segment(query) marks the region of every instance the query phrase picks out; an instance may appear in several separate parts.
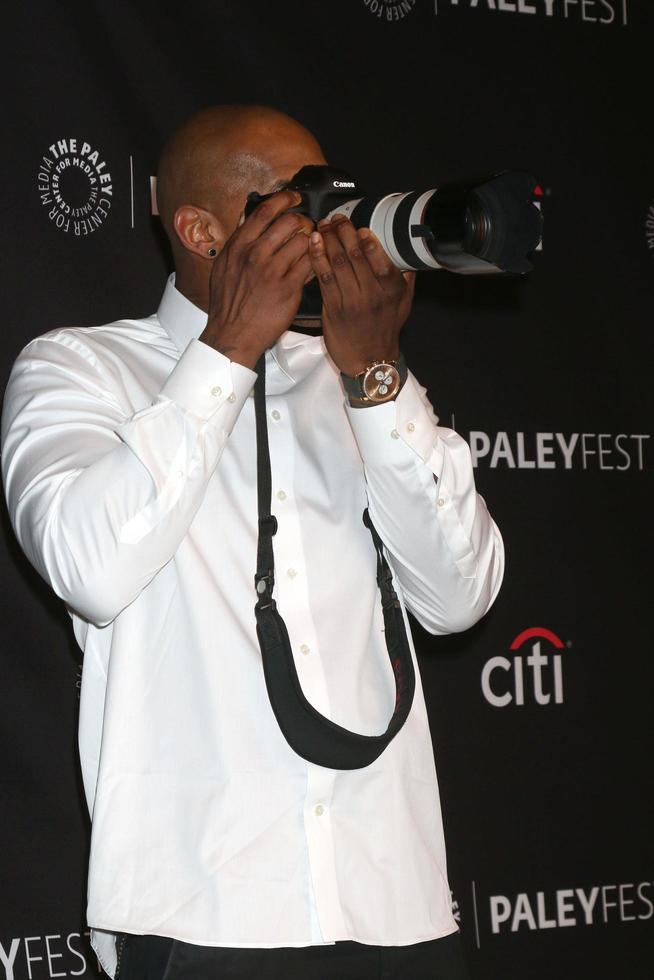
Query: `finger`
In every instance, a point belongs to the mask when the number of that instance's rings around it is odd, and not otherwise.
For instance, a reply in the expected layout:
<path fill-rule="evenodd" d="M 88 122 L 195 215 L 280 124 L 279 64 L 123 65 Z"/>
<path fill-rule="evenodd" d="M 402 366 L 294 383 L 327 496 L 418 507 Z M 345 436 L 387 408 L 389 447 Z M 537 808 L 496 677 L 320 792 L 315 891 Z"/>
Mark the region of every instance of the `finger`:
<path fill-rule="evenodd" d="M 263 232 L 286 210 L 301 203 L 302 197 L 297 191 L 286 190 L 274 194 L 256 207 L 234 234 L 233 238 L 240 243 L 249 243 L 260 237 Z"/>
<path fill-rule="evenodd" d="M 357 232 L 363 253 L 373 274 L 384 291 L 392 294 L 404 291 L 405 285 L 400 271 L 391 260 L 381 245 L 376 235 L 368 228 L 361 228 Z"/>
<path fill-rule="evenodd" d="M 247 266 L 253 269 L 263 269 L 292 241 L 298 239 L 294 247 L 305 251 L 308 246 L 308 236 L 313 225 L 310 221 L 307 228 L 307 219 L 297 214 L 284 214 L 278 218 L 259 238 L 238 249 L 236 253 L 236 262 L 240 264 L 244 258 Z M 275 266 L 273 271 L 278 275 L 284 275 L 289 263 L 282 258 L 281 263 Z"/>
<path fill-rule="evenodd" d="M 340 299 L 340 290 L 327 254 L 323 234 L 315 230 L 310 236 L 309 253 L 312 268 L 318 280 L 325 305 L 333 304 Z"/>
<path fill-rule="evenodd" d="M 307 240 L 314 226 L 313 221 L 306 216 L 295 213 L 284 213 L 275 220 L 259 237 L 250 247 L 255 247 L 263 254 L 273 254 L 294 236 L 298 234 L 303 235 Z"/>
<path fill-rule="evenodd" d="M 349 257 L 338 235 L 338 224 L 346 219 L 336 216 L 332 221 L 319 225 L 323 238 L 325 253 L 342 296 L 360 288 Z"/>
<path fill-rule="evenodd" d="M 407 297 L 412 299 L 414 294 L 416 279 L 416 271 L 405 271 L 402 273 L 407 289 Z"/>
<path fill-rule="evenodd" d="M 370 286 L 370 280 L 374 281 L 369 264 L 366 260 L 355 228 L 351 221 L 344 216 L 338 215 L 333 218 L 329 228 L 334 231 L 349 259 L 354 274 L 360 287 Z"/>
<path fill-rule="evenodd" d="M 286 280 L 295 287 L 301 287 L 314 278 L 315 274 L 312 268 L 311 261 L 308 251 L 300 256 L 287 272 Z"/>
<path fill-rule="evenodd" d="M 275 277 L 280 277 L 284 276 L 300 257 L 308 253 L 309 239 L 306 234 L 300 232 L 294 235 L 290 238 L 282 245 L 271 259 L 271 271 Z"/>

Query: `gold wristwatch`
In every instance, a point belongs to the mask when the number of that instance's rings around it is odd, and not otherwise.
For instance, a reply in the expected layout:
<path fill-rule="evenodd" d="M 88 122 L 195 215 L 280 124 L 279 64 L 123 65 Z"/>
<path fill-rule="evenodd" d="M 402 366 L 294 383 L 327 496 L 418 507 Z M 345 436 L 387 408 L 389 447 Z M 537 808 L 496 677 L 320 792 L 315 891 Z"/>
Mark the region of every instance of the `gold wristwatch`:
<path fill-rule="evenodd" d="M 407 367 L 403 356 L 401 353 L 399 359 L 393 360 L 373 361 L 364 370 L 353 377 L 340 372 L 345 390 L 349 398 L 365 404 L 380 404 L 395 398 L 407 377 Z"/>

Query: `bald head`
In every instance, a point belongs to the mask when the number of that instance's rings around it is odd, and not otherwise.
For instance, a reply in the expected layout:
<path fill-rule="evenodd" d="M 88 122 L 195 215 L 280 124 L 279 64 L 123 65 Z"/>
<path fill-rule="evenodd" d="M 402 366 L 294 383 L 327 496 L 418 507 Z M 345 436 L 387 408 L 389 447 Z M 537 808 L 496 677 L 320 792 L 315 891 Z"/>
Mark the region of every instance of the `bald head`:
<path fill-rule="evenodd" d="M 218 251 L 238 225 L 248 192 L 252 190 L 268 193 L 287 181 L 304 165 L 325 162 L 320 146 L 307 130 L 287 115 L 269 107 L 231 105 L 210 107 L 193 115 L 168 140 L 160 158 L 157 181 L 157 200 L 162 223 L 171 242 L 176 262 L 189 258 L 188 220 L 192 210 L 212 218 Z"/>

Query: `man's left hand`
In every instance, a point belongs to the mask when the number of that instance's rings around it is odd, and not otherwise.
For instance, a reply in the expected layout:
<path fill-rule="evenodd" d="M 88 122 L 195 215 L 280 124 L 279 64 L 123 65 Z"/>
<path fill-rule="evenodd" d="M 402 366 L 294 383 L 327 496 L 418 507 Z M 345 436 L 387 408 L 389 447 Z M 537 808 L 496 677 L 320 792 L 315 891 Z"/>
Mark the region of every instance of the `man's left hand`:
<path fill-rule="evenodd" d="M 367 228 L 357 230 L 346 216 L 338 214 L 330 221 L 323 220 L 311 237 L 308 255 L 319 283 L 323 299 L 322 326 L 326 347 L 337 366 L 345 374 L 353 376 L 362 371 L 374 360 L 397 360 L 400 354 L 399 335 L 410 311 L 415 281 L 415 273 L 402 273 L 393 263 L 372 231 Z"/>

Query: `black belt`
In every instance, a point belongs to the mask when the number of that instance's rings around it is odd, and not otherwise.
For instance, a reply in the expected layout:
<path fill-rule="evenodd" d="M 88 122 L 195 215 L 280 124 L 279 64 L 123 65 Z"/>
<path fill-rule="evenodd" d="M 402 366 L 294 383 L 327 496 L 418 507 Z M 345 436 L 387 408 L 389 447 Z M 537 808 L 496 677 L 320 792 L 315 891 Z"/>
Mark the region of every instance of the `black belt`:
<path fill-rule="evenodd" d="M 403 725 L 410 711 L 415 689 L 415 673 L 405 625 L 400 604 L 392 584 L 392 573 L 384 554 L 382 541 L 372 523 L 367 508 L 363 511 L 363 522 L 370 530 L 377 556 L 377 583 L 380 590 L 388 654 L 395 680 L 396 696 L 394 711 L 385 732 L 378 735 L 365 735 L 350 731 L 321 714 L 305 698 L 300 684 L 286 627 L 273 598 L 274 580 L 273 538 L 278 528 L 277 519 L 271 513 L 271 492 L 272 486 L 265 399 L 265 352 L 256 366 L 258 375 L 254 390 L 257 449 L 257 473 L 259 529 L 255 583 L 257 598 L 255 613 L 266 684 L 271 705 L 282 733 L 293 750 L 308 761 L 333 769 L 359 769 L 371 764 L 384 750 Z"/>

